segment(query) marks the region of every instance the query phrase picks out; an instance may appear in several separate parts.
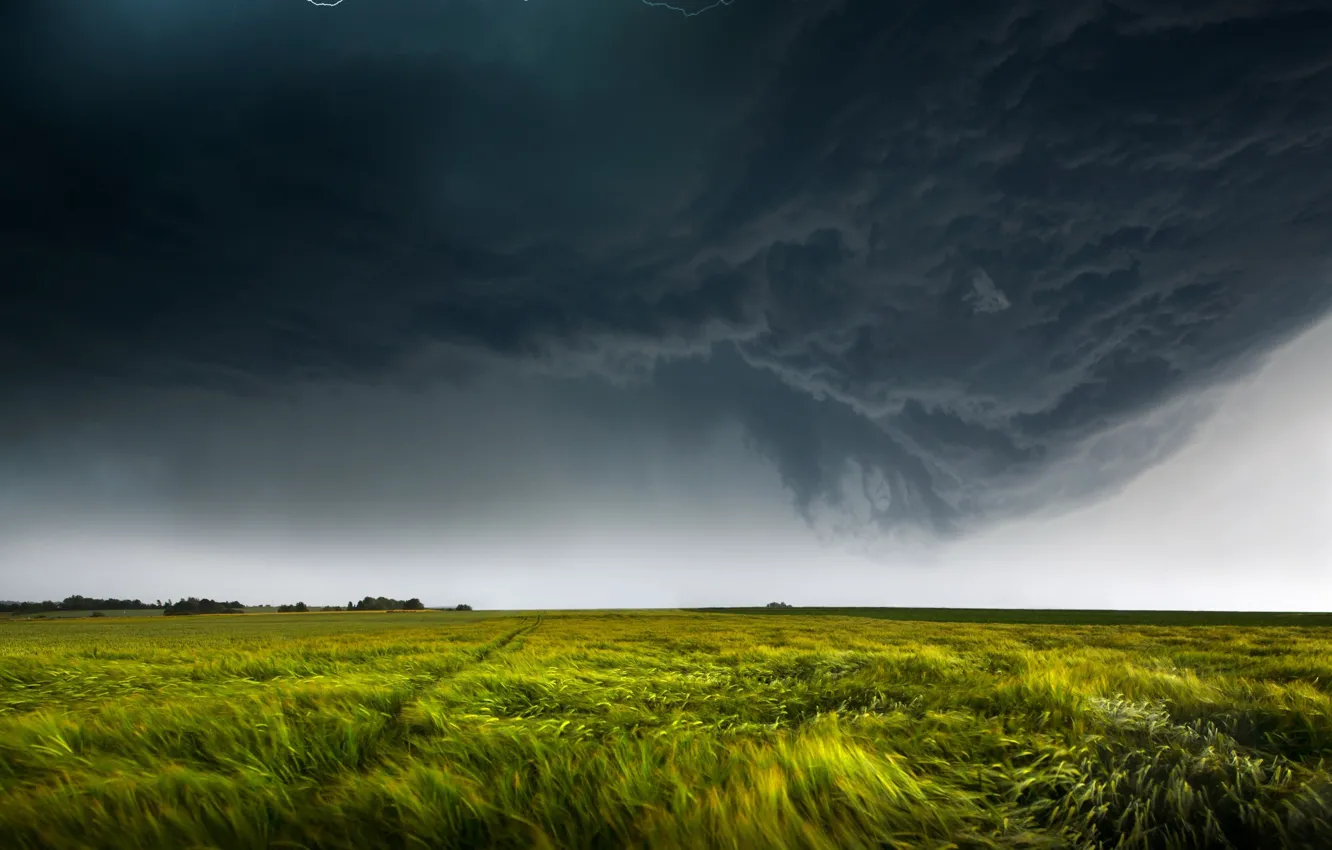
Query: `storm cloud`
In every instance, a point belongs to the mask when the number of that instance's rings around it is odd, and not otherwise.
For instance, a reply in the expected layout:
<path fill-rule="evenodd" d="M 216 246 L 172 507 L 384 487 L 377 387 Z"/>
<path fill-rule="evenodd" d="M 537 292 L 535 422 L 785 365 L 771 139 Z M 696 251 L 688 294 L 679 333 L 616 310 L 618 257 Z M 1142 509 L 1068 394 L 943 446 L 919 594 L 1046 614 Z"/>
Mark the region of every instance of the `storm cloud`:
<path fill-rule="evenodd" d="M 638 2 L 396 0 L 392 2 L 80 3 L 53 0 L 30 7 L 12 33 L 4 164 L 6 295 L 0 314 L 0 381 L 8 401 L 0 434 L 11 511 L 35 497 L 114 504 L 116 489 L 89 484 L 90 468 L 117 464 L 133 498 L 203 518 L 312 512 L 322 518 L 400 510 L 416 518 L 538 514 L 564 491 L 632 491 L 628 470 L 645 457 L 761 457 L 786 497 L 807 520 L 837 540 L 899 535 L 949 538 L 1112 494 L 1180 449 L 1213 408 L 1209 391 L 1247 373 L 1332 307 L 1332 7 L 1323 2 L 933 2 L 742 0 L 690 17 Z M 707 499 L 702 465 L 674 464 L 673 499 Z"/>

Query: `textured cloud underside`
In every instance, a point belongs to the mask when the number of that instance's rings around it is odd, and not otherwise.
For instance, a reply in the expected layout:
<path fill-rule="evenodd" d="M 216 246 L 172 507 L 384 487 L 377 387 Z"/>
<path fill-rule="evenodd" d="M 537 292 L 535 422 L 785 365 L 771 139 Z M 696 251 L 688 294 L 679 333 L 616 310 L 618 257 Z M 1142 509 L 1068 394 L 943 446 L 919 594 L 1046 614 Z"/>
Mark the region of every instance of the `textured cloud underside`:
<path fill-rule="evenodd" d="M 940 533 L 1112 489 L 1172 451 L 1204 411 L 1186 400 L 1289 338 L 1328 309 L 1332 216 L 1332 16 L 1325 3 L 1052 2 L 899 4 L 867 2 L 739 2 L 696 18 L 656 15 L 631 2 L 577 16 L 558 4 L 418 3 L 327 11 L 257 4 L 174 12 L 147 26 L 134 4 L 111 3 L 90 14 L 58 2 L 34 18 L 17 58 L 32 85 L 16 112 L 38 131 L 8 140 L 7 196 L 26 213 L 6 231 L 19 285 L 0 312 L 0 375 L 17 398 L 93 381 L 271 394 L 305 382 L 399 385 L 487 382 L 499 371 L 606 386 L 661 418 L 689 427 L 738 422 L 808 515 L 843 532 L 910 527 Z"/>

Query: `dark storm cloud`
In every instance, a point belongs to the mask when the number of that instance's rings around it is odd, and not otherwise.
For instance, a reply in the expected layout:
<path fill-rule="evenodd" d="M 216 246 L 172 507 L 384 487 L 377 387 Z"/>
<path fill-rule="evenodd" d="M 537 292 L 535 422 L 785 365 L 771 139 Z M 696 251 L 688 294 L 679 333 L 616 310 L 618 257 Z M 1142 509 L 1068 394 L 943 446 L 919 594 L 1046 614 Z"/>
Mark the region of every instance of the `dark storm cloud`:
<path fill-rule="evenodd" d="M 1326 3 L 1015 2 L 739 2 L 689 19 L 637 3 L 365 3 L 318 10 L 304 3 L 149 4 L 43 4 L 21 27 L 6 179 L 9 289 L 0 318 L 0 371 L 15 399 L 98 381 L 200 385 L 263 393 L 299 381 L 382 383 L 480 379 L 497 367 L 622 384 L 618 417 L 627 403 L 686 430 L 739 421 L 808 514 L 843 511 L 882 528 L 914 524 L 947 534 L 978 520 L 1116 486 L 1177 444 L 1190 421 L 1134 425 L 1147 412 L 1243 367 L 1327 311 L 1332 226 L 1332 13 Z M 1037 482 L 1070 462 L 1081 477 L 1041 496 Z"/>

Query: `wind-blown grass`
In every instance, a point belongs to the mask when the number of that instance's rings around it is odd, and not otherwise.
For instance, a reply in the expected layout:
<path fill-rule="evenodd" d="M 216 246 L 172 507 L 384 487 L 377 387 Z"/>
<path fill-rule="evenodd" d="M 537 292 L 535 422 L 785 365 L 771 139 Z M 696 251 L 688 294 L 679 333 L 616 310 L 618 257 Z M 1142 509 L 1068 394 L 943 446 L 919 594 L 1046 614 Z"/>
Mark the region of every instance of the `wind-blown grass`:
<path fill-rule="evenodd" d="M 1332 630 L 1319 628 L 1141 627 L 952 624 L 831 617 L 609 612 L 506 616 L 309 614 L 150 620 L 25 621 L 0 624 L 0 833 L 5 847 L 507 847 L 1078 848 L 1332 848 Z"/>

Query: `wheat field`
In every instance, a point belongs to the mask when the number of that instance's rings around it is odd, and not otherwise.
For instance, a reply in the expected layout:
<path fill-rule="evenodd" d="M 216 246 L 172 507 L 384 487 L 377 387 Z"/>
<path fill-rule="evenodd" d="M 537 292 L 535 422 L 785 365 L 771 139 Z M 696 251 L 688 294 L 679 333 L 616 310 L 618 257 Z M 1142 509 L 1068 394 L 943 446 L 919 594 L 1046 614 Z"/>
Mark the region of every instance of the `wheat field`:
<path fill-rule="evenodd" d="M 452 847 L 841 848 L 1327 848 L 1332 839 L 1332 628 L 1305 627 L 1037 625 L 892 621 L 862 617 L 665 612 L 477 613 L 330 613 L 0 622 L 0 846 L 8 848 L 447 848 Z"/>

